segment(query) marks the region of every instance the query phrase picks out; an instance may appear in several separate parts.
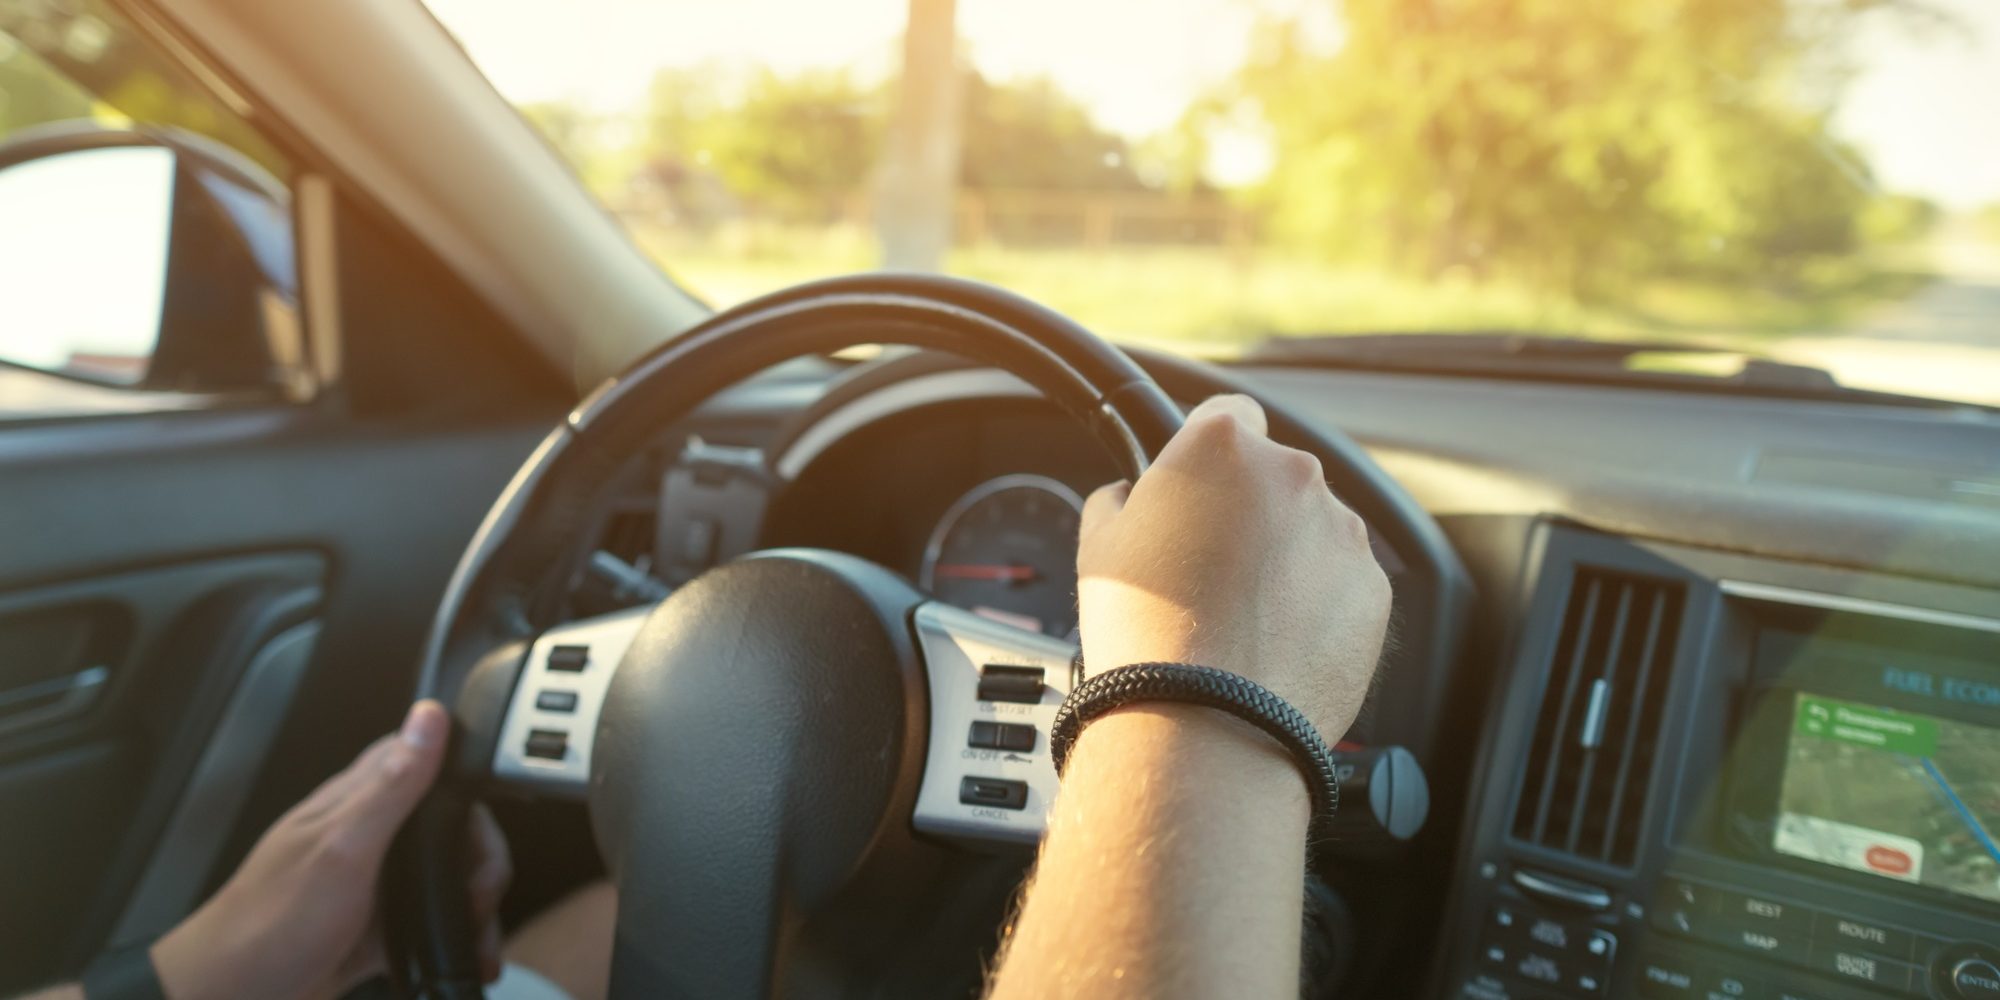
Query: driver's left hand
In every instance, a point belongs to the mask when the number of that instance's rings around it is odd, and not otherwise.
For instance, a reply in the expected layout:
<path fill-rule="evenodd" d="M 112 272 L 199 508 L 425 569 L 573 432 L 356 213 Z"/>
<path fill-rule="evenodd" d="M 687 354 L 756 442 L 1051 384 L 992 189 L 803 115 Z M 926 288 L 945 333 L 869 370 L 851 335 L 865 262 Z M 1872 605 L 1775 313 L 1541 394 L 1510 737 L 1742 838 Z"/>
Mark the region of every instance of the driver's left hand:
<path fill-rule="evenodd" d="M 440 704 L 428 700 L 414 705 L 398 733 L 383 737 L 284 816 L 260 839 L 240 868 L 211 900 L 152 947 L 151 956 L 167 995 L 177 1000 L 254 997 L 280 1000 L 336 997 L 385 968 L 376 901 L 381 866 L 394 836 L 438 774 L 444 755 L 450 720 Z M 468 888 L 480 928 L 482 971 L 490 983 L 501 970 L 498 905 L 512 874 L 507 847 L 491 815 L 480 806 L 472 819 L 475 865 Z"/>

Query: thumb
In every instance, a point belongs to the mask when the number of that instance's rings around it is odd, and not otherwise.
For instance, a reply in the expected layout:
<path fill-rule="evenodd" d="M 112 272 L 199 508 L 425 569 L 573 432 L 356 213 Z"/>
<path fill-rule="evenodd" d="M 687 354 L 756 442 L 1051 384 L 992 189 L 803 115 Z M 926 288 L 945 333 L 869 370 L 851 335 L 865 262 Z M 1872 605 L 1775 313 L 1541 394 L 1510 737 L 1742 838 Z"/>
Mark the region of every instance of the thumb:
<path fill-rule="evenodd" d="M 450 717 L 439 702 L 427 700 L 414 703 L 397 735 L 356 764 L 363 772 L 355 775 L 349 793 L 337 807 L 337 823 L 346 829 L 356 847 L 383 850 L 432 784 L 441 768 L 450 730 Z"/>

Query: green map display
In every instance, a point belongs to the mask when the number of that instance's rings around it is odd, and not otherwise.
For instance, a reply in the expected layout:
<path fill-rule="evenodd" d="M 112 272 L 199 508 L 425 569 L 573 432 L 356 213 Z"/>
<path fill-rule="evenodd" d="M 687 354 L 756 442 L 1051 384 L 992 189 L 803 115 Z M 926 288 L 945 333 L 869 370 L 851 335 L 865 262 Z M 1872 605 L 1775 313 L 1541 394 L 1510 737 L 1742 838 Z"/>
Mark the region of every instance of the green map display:
<path fill-rule="evenodd" d="M 1796 700 L 1773 847 L 1781 853 L 1883 877 L 2000 902 L 2000 778 L 2000 731 L 1976 725 L 1801 693 Z"/>

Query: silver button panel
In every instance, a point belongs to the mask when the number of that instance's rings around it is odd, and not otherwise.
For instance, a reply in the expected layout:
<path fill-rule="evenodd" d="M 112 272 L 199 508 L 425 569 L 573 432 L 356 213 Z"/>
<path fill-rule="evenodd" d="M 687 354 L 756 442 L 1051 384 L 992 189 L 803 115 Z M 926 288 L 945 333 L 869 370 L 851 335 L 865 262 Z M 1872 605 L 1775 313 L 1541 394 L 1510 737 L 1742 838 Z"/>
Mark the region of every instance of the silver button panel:
<path fill-rule="evenodd" d="M 933 602 L 920 606 L 912 616 L 926 665 L 930 697 L 930 747 L 912 824 L 921 832 L 946 837 L 1033 844 L 1042 837 L 1058 782 L 1048 750 L 1048 735 L 1057 710 L 1069 691 L 1075 644 L 1004 625 L 949 605 Z M 978 689 L 982 668 L 989 665 L 1040 668 L 1045 682 L 1039 701 L 1033 704 L 979 700 Z M 1038 731 L 1033 750 L 1023 752 L 971 748 L 967 741 L 973 722 L 1028 723 Z M 967 777 L 1025 782 L 1027 790 L 1026 804 L 1020 810 L 961 802 L 961 788 Z"/>
<path fill-rule="evenodd" d="M 561 625 L 546 632 L 534 642 L 512 696 L 493 761 L 493 773 L 498 779 L 559 797 L 584 799 L 589 785 L 591 751 L 599 717 L 612 676 L 653 607 L 648 605 Z M 552 669 L 551 653 L 560 647 L 587 649 L 580 670 Z M 531 742 L 546 746 L 555 732 L 563 734 L 561 757 L 535 756 L 527 752 Z M 554 710 L 555 705 L 570 705 L 566 710 Z"/>

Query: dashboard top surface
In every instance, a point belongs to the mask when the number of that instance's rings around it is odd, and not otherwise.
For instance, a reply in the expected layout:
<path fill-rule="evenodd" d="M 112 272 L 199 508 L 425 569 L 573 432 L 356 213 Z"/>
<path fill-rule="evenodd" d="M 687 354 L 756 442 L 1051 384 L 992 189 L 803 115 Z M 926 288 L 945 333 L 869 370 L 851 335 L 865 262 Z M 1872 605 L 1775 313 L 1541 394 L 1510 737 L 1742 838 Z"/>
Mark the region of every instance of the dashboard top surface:
<path fill-rule="evenodd" d="M 1359 439 L 1435 515 L 1549 514 L 1615 533 L 1824 565 L 1858 568 L 1986 586 L 2000 586 L 2000 416 L 1981 409 L 1924 409 L 1531 382 L 1264 368 L 1244 372 L 1275 399 L 1309 418 L 1333 423 Z"/>
<path fill-rule="evenodd" d="M 1306 421 L 1339 428 L 1354 437 L 1433 514 L 1443 519 L 1490 515 L 1553 515 L 1613 533 L 1800 562 L 2000 588 L 2000 413 L 1978 408 L 1922 408 L 1631 387 L 1279 367 L 1230 369 Z M 825 394 L 830 374 L 820 369 L 757 380 L 725 393 L 703 410 L 705 421 L 740 421 L 766 433 Z"/>

